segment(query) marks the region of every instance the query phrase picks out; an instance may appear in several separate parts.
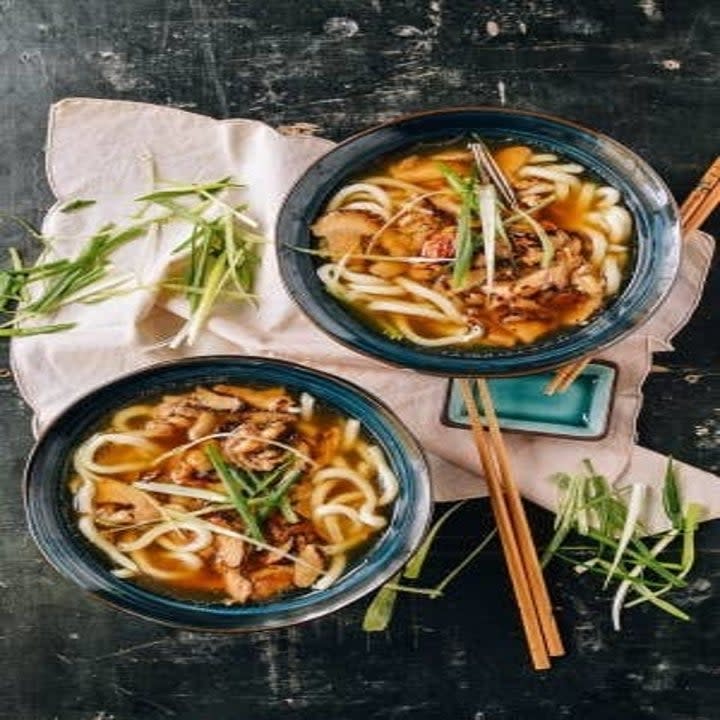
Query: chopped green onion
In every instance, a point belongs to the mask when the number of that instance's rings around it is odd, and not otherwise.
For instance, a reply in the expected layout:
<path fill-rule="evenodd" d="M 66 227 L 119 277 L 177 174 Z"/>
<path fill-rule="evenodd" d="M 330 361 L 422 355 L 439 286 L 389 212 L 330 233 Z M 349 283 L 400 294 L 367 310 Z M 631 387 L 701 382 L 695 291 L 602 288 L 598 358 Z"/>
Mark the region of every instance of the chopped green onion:
<path fill-rule="evenodd" d="M 497 192 L 494 185 L 488 184 L 477 186 L 476 191 L 479 214 L 481 222 L 483 243 L 486 267 L 486 284 L 488 293 L 492 292 L 494 282 L 495 266 L 495 244 L 497 232 Z"/>
<path fill-rule="evenodd" d="M 663 503 L 665 512 L 673 527 L 678 530 L 682 529 L 684 521 L 677 478 L 672 457 L 669 457 L 667 463 L 663 489 Z"/>
<path fill-rule="evenodd" d="M 248 535 L 258 541 L 263 541 L 264 539 L 261 529 L 245 498 L 240 491 L 230 467 L 225 461 L 216 445 L 212 444 L 205 447 L 205 452 L 227 492 L 243 522 Z"/>
<path fill-rule="evenodd" d="M 400 572 L 393 577 L 389 583 L 381 587 L 368 607 L 364 616 L 362 628 L 366 632 L 380 632 L 386 630 L 392 617 L 398 593 L 390 584 L 399 582 L 400 578 Z"/>
<path fill-rule="evenodd" d="M 85 208 L 96 204 L 96 200 L 88 199 L 82 199 L 78 198 L 80 199 L 73 200 L 66 203 L 58 210 L 63 213 L 71 213 Z"/>
<path fill-rule="evenodd" d="M 461 501 L 453 504 L 448 510 L 447 509 L 433 525 L 418 549 L 406 565 L 403 574 L 404 577 L 410 579 L 418 579 L 428 554 L 437 535 L 448 519 L 468 501 Z"/>

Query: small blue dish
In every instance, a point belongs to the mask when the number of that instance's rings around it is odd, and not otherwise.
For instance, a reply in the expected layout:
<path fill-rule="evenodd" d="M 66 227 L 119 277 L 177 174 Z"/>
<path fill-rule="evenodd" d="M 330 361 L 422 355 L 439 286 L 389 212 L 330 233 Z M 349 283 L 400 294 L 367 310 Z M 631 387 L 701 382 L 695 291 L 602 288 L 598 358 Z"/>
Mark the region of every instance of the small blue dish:
<path fill-rule="evenodd" d="M 565 120 L 546 115 L 504 108 L 470 107 L 434 111 L 412 115 L 375 127 L 344 141 L 313 164 L 290 191 L 279 215 L 276 229 L 278 265 L 286 288 L 304 313 L 322 330 L 348 348 L 395 365 L 445 377 L 520 375 L 539 372 L 574 361 L 620 340 L 655 311 L 669 290 L 678 272 L 681 246 L 677 207 L 668 189 L 655 172 L 633 152 L 604 135 Z M 470 136 L 473 132 L 487 139 L 513 139 L 537 145 L 579 163 L 620 191 L 633 216 L 636 234 L 636 249 L 632 273 L 620 296 L 586 325 L 520 348 L 429 348 L 390 338 L 372 328 L 328 293 L 316 275 L 318 260 L 303 250 L 316 246 L 309 228 L 337 189 L 384 157 L 424 143 Z"/>
<path fill-rule="evenodd" d="M 600 439 L 606 434 L 613 400 L 617 372 L 615 366 L 609 363 L 590 363 L 566 392 L 548 396 L 544 394 L 544 389 L 553 377 L 553 373 L 543 373 L 511 378 L 493 378 L 488 381 L 500 427 L 508 431 L 555 436 L 572 439 L 591 440 Z M 448 382 L 448 390 L 441 420 L 447 427 L 470 428 L 468 413 L 456 380 Z"/>
<path fill-rule="evenodd" d="M 377 588 L 399 570 L 420 543 L 431 515 L 431 494 L 428 468 L 421 447 L 394 414 L 383 403 L 351 383 L 292 363 L 255 357 L 218 356 L 197 358 L 158 365 L 121 378 L 89 393 L 66 410 L 40 438 L 27 463 L 24 485 L 24 501 L 30 533 L 47 560 L 59 573 L 96 597 L 134 615 L 176 627 L 217 631 L 238 631 L 277 628 L 313 619 L 337 610 Z M 383 450 L 401 486 L 387 528 L 371 548 L 329 589 L 309 591 L 264 604 L 236 606 L 176 600 L 144 589 L 114 576 L 105 562 L 75 528 L 67 479 L 71 453 L 111 412 L 142 397 L 177 391 L 210 382 L 234 382 L 284 386 L 291 392 L 307 391 L 319 401 L 361 421 L 365 430 Z"/>

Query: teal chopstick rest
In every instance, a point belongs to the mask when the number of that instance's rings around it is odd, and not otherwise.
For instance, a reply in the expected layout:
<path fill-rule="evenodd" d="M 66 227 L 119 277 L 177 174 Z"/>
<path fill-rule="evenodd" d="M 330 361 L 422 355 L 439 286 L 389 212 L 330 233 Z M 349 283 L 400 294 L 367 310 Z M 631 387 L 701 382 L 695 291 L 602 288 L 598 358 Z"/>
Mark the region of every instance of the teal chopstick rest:
<path fill-rule="evenodd" d="M 566 392 L 548 396 L 544 394 L 544 389 L 553 378 L 552 372 L 488 380 L 500 426 L 503 430 L 556 436 L 586 440 L 602 438 L 606 434 L 611 409 L 617 372 L 614 365 L 597 362 L 589 364 Z M 470 427 L 467 411 L 456 380 L 451 379 L 441 420 L 446 425 L 452 427 Z"/>

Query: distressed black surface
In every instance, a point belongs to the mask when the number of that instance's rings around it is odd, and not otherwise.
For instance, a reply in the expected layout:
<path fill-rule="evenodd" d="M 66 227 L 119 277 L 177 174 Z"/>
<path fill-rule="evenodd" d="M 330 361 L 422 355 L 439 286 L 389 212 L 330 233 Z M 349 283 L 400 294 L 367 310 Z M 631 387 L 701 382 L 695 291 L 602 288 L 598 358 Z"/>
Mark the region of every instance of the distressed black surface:
<path fill-rule="evenodd" d="M 717 152 L 720 107 L 719 8 L 715 1 L 512 0 L 508 2 L 358 1 L 0 0 L 0 207 L 37 219 L 51 200 L 44 178 L 42 146 L 48 103 L 69 95 L 114 97 L 164 103 L 213 115 L 255 117 L 276 125 L 303 121 L 318 124 L 320 133 L 335 139 L 404 112 L 447 105 L 506 102 L 511 106 L 555 112 L 594 126 L 630 145 L 658 169 L 681 198 Z M 327 619 L 279 633 L 219 638 L 166 630 L 121 615 L 80 595 L 45 566 L 25 531 L 19 492 L 20 469 L 31 444 L 28 413 L 7 374 L 0 381 L 0 612 L 0 717 L 4 720 L 72 720 L 329 718 L 507 720 L 578 718 L 585 720 L 711 720 L 720 716 L 720 602 L 714 593 L 719 570 L 720 525 L 703 526 L 695 582 L 680 600 L 695 617 L 689 626 L 643 608 L 628 616 L 626 630 L 618 636 L 609 628 L 607 600 L 597 596 L 597 584 L 556 567 L 549 576 L 570 655 L 547 674 L 533 674 L 527 667 L 520 631 L 498 550 L 487 552 L 442 601 L 404 598 L 390 633 L 367 638 L 359 628 L 363 603 Z M 677 352 L 656 358 L 666 371 L 651 376 L 639 428 L 642 443 L 718 472 L 718 279 L 713 280 L 691 324 L 676 339 Z M 486 503 L 475 503 L 459 518 L 430 571 L 440 573 L 491 523 Z M 1 244 L 28 244 L 4 226 Z M 548 514 L 533 510 L 533 523 L 547 534 Z"/>

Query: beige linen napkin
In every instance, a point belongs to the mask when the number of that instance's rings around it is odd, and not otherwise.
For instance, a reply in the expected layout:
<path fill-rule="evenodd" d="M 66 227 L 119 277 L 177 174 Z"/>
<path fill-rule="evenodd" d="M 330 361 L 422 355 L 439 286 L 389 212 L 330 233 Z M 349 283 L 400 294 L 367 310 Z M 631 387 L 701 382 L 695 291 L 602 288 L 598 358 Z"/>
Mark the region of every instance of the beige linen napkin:
<path fill-rule="evenodd" d="M 56 321 L 77 320 L 78 327 L 62 334 L 16 339 L 12 345 L 12 367 L 22 394 L 35 412 L 35 426 L 38 431 L 71 402 L 94 387 L 130 370 L 173 357 L 219 353 L 256 355 L 283 358 L 321 368 L 359 384 L 387 402 L 419 438 L 431 458 L 435 499 L 445 500 L 486 494 L 478 474 L 476 453 L 469 432 L 442 426 L 440 419 L 447 380 L 387 366 L 354 353 L 327 338 L 299 312 L 282 287 L 272 247 L 266 247 L 257 283 L 259 308 L 233 306 L 217 313 L 195 347 L 174 352 L 158 346 L 158 341 L 174 333 L 186 312 L 185 302 L 177 298 L 160 307 L 151 288 L 93 305 L 64 308 Z M 47 174 L 57 202 L 47 215 L 42 230 L 55 238 L 59 254 L 72 254 L 84 237 L 108 221 L 123 222 L 134 209 L 132 199 L 150 190 L 153 171 L 160 179 L 197 182 L 231 175 L 247 185 L 244 196 L 267 238 L 273 243 L 274 221 L 284 195 L 304 169 L 332 146 L 328 141 L 310 137 L 285 137 L 260 122 L 245 120 L 220 121 L 170 108 L 136 103 L 86 99 L 67 99 L 51 107 L 47 152 Z M 599 470 L 614 480 L 625 475 L 658 486 L 662 476 L 662 456 L 635 446 L 635 422 L 642 403 L 641 385 L 650 369 L 652 351 L 671 349 L 670 339 L 686 321 L 698 301 L 713 251 L 713 240 L 698 232 L 685 241 L 681 275 L 668 300 L 652 320 L 601 357 L 619 365 L 617 393 L 607 436 L 596 442 L 511 434 L 505 435 L 524 496 L 552 510 L 557 495 L 549 476 L 558 471 L 577 471 L 583 458 L 592 458 Z M 157 233 L 119 249 L 115 272 L 131 272 L 148 287 L 165 273 L 172 249 L 188 231 L 180 224 L 162 227 Z M 704 502 L 710 517 L 720 516 L 720 487 L 715 476 L 684 464 L 681 471 L 686 498 Z M 61 204 L 77 197 L 97 199 L 97 204 L 76 214 L 59 213 Z M 651 509 L 653 527 L 663 527 L 660 505 Z"/>

